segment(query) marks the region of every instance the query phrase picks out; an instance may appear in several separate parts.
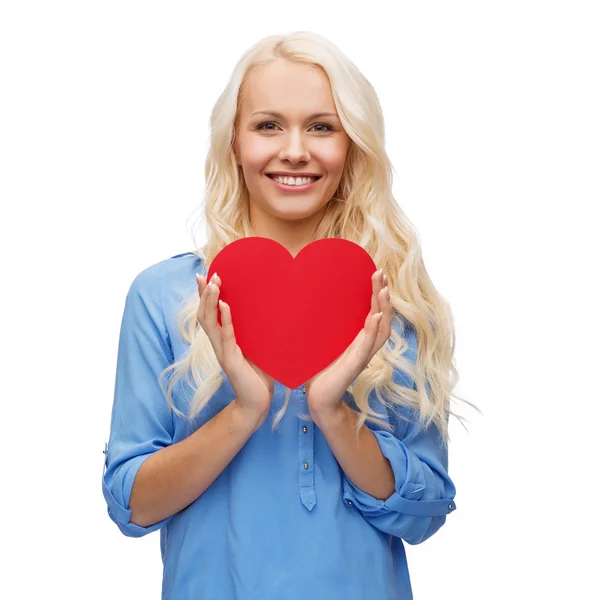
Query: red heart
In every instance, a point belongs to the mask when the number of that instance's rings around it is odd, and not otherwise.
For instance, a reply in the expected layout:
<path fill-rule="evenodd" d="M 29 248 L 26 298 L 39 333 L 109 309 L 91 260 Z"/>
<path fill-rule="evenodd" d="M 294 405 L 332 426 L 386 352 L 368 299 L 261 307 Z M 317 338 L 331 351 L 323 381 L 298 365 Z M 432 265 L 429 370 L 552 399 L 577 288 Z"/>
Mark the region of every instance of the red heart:
<path fill-rule="evenodd" d="M 362 328 L 371 309 L 372 287 L 371 279 L 376 267 L 370 255 L 360 246 L 350 241 L 337 238 L 320 239 L 305 246 L 294 258 L 285 247 L 268 237 L 246 237 L 228 244 L 215 257 L 207 274 L 207 282 L 215 271 L 221 279 L 220 298 L 230 306 L 236 341 L 245 356 L 283 385 L 294 389 L 328 366 L 350 345 Z M 217 320 L 221 326 L 220 310 Z"/>

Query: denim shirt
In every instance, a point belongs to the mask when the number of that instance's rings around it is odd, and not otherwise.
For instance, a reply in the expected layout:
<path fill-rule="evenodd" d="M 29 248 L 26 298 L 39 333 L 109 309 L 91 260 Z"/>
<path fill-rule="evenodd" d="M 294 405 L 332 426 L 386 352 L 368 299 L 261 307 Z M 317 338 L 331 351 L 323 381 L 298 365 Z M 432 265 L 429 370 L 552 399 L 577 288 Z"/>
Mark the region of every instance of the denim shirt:
<path fill-rule="evenodd" d="M 379 500 L 355 486 L 345 475 L 317 425 L 301 416 L 309 413 L 303 386 L 292 390 L 286 413 L 275 432 L 270 428 L 274 414 L 283 406 L 286 388 L 276 380 L 270 415 L 203 494 L 181 511 L 145 528 L 130 521 L 129 499 L 137 471 L 150 454 L 186 438 L 229 404 L 236 396 L 227 378 L 192 424 L 171 411 L 157 381 L 160 371 L 183 356 L 188 346 L 178 333 L 177 318 L 182 302 L 197 291 L 195 272 L 206 275 L 207 267 L 197 255 L 188 251 L 147 267 L 134 278 L 126 297 L 120 332 L 110 434 L 105 453 L 102 489 L 110 518 L 125 536 L 138 537 L 159 530 L 163 569 L 162 600 L 408 600 L 413 598 L 403 542 L 417 545 L 432 536 L 445 523 L 446 515 L 455 509 L 455 488 L 448 474 L 448 456 L 436 427 L 420 428 L 416 419 L 398 419 L 373 396 L 370 405 L 394 426 L 393 434 L 368 421 L 365 425 L 373 431 L 384 456 L 389 460 L 395 477 L 395 490 L 387 500 Z M 407 324 L 402 333 L 410 346 L 404 356 L 416 362 L 416 334 Z M 174 404 L 185 414 L 191 393 L 174 386 Z M 405 372 L 395 371 L 395 381 L 412 388 L 414 383 Z M 353 404 L 349 392 L 343 399 Z"/>

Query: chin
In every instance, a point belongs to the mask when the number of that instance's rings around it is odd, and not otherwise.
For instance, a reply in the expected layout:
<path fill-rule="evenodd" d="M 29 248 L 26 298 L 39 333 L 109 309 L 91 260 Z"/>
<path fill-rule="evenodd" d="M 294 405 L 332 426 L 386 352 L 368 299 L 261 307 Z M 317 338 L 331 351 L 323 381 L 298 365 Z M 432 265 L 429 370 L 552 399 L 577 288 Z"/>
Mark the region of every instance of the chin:
<path fill-rule="evenodd" d="M 299 205 L 291 206 L 292 205 L 283 206 L 281 202 L 277 202 L 274 204 L 269 204 L 269 212 L 283 219 L 290 220 L 296 220 L 309 218 L 318 213 L 320 209 L 311 204 L 311 206 L 307 207 Z"/>

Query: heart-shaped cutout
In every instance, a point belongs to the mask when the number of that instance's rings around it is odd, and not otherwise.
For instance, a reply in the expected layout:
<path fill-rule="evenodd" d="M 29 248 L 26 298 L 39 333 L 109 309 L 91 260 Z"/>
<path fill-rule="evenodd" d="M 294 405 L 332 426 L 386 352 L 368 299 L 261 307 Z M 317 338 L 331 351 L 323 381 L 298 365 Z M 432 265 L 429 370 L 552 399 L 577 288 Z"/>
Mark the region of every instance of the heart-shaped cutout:
<path fill-rule="evenodd" d="M 264 237 L 246 237 L 228 244 L 215 257 L 207 274 L 207 282 L 215 271 L 221 279 L 220 298 L 230 306 L 236 341 L 243 353 L 265 372 L 287 387 L 294 389 L 324 369 L 343 353 L 364 326 L 365 320 L 371 309 L 372 287 L 371 277 L 377 268 L 370 255 L 360 246 L 350 241 L 338 238 L 319 239 L 304 247 L 294 258 L 286 248 L 274 240 Z M 217 322 L 221 325 L 220 309 Z"/>

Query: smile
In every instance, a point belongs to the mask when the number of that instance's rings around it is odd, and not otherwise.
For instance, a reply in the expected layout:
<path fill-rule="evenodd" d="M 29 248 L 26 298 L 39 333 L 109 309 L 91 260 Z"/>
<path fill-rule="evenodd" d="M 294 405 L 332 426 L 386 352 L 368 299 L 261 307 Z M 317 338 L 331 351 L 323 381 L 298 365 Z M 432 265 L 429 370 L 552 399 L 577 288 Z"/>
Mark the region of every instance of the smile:
<path fill-rule="evenodd" d="M 268 175 L 267 176 L 280 190 L 290 192 L 304 192 L 313 189 L 316 184 L 322 177 L 316 178 L 312 177 L 308 178 L 296 178 L 296 179 L 280 177 L 276 179 L 272 176 Z M 299 181 L 299 183 L 294 183 L 288 184 L 283 181 Z"/>

